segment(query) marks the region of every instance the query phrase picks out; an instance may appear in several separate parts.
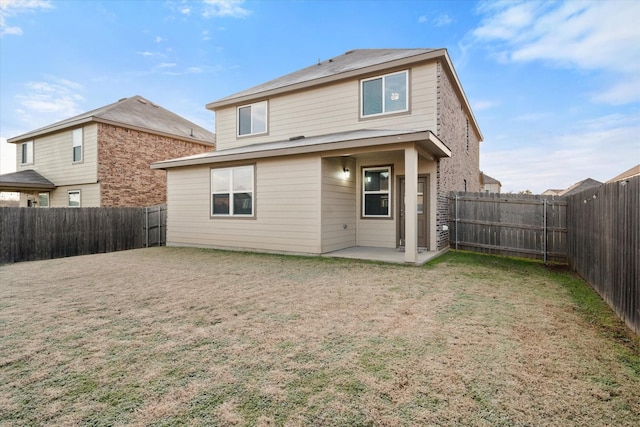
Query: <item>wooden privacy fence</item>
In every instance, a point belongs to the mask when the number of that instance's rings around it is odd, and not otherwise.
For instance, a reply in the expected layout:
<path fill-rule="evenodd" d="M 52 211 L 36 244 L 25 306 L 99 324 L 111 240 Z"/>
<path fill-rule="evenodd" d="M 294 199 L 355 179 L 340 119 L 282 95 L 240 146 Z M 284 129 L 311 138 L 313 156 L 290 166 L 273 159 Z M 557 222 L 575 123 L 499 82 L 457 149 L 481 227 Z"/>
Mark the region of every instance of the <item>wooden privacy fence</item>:
<path fill-rule="evenodd" d="M 568 256 L 570 265 L 588 282 L 627 324 L 631 329 L 640 335 L 640 175 L 624 181 L 610 183 L 566 197 L 568 204 Z"/>
<path fill-rule="evenodd" d="M 164 244 L 166 233 L 166 207 L 162 205 L 149 208 L 141 207 L 115 208 L 22 208 L 6 207 L 0 208 L 0 263 L 7 263 L 109 252 Z"/>
<path fill-rule="evenodd" d="M 525 257 L 563 263 L 567 262 L 566 243 L 567 245 L 566 201 L 556 197 L 485 193 L 475 193 L 453 192 L 449 198 L 449 234 L 451 246 L 461 249 L 494 254 Z"/>

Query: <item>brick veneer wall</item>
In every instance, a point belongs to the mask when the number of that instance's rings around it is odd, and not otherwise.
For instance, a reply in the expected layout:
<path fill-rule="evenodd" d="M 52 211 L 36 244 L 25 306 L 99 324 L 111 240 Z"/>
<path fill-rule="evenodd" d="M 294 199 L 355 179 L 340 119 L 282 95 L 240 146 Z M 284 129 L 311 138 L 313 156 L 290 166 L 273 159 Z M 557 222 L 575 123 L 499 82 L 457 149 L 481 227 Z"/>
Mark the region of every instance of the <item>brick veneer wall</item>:
<path fill-rule="evenodd" d="M 98 177 L 101 188 L 101 206 L 106 207 L 141 206 L 149 206 L 166 203 L 166 171 L 150 169 L 151 163 L 158 161 L 212 151 L 214 147 L 106 124 L 100 123 L 98 127 Z"/>
<path fill-rule="evenodd" d="M 480 138 L 465 110 L 460 98 L 451 83 L 451 78 L 444 70 L 439 61 L 437 73 L 437 136 L 448 146 L 452 153 L 451 158 L 443 158 L 438 161 L 437 172 L 437 211 L 436 215 L 437 229 L 437 240 L 438 250 L 449 245 L 449 231 L 444 231 L 442 226 L 448 224 L 448 205 L 447 196 L 450 191 L 465 191 L 464 183 L 466 179 L 467 185 L 466 191 L 473 192 L 480 191 L 479 148 Z M 467 129 L 468 127 L 468 144 L 467 141 Z M 467 127 L 467 119 L 469 123 Z"/>

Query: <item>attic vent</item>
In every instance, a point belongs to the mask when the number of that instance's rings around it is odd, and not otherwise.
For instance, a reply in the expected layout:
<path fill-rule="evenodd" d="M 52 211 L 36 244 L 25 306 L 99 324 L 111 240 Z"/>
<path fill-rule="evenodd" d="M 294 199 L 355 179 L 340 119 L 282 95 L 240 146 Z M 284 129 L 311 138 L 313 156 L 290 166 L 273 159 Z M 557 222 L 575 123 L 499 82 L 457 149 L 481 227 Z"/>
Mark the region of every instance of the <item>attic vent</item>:
<path fill-rule="evenodd" d="M 301 136 L 294 136 L 289 138 L 290 141 L 294 141 L 303 139 L 306 137 L 303 135 L 299 135 Z"/>
<path fill-rule="evenodd" d="M 146 100 L 142 98 L 138 98 L 138 101 L 143 104 L 147 104 L 147 101 Z"/>
<path fill-rule="evenodd" d="M 126 97 L 124 98 L 122 98 L 117 101 L 120 102 L 121 102 L 127 99 Z"/>
<path fill-rule="evenodd" d="M 352 53 L 356 51 L 354 50 L 350 50 L 346 52 L 345 51 L 345 55 L 351 54 Z"/>
<path fill-rule="evenodd" d="M 152 102 L 149 104 L 156 108 L 159 108 L 159 106 Z"/>

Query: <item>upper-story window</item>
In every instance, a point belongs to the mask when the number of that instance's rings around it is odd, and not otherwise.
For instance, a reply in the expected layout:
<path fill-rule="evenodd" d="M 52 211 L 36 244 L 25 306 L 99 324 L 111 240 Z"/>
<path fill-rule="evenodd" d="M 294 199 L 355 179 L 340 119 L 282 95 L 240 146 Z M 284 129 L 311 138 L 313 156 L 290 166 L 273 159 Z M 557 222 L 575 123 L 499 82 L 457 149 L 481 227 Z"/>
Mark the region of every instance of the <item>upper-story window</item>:
<path fill-rule="evenodd" d="M 82 161 L 83 151 L 83 132 L 82 128 L 72 130 L 72 158 L 74 163 Z"/>
<path fill-rule="evenodd" d="M 264 101 L 256 103 L 238 107 L 237 112 L 238 132 L 238 136 L 244 136 L 249 135 L 262 134 L 267 132 L 267 101 Z"/>
<path fill-rule="evenodd" d="M 372 78 L 361 80 L 361 117 L 368 117 L 392 113 L 408 111 L 408 71 L 402 71 Z"/>
<path fill-rule="evenodd" d="M 22 165 L 31 164 L 33 163 L 33 141 L 29 141 L 22 144 L 21 145 L 21 163 Z"/>

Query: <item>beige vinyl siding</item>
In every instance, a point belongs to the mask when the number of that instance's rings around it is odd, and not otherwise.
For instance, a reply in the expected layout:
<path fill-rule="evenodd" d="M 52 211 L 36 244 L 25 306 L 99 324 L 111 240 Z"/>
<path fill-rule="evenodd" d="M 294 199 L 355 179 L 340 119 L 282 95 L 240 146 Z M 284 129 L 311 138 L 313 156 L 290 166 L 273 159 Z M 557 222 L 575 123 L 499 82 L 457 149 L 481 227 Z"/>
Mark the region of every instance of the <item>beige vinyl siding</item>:
<path fill-rule="evenodd" d="M 314 136 L 366 128 L 371 129 L 425 129 L 436 130 L 437 84 L 437 68 L 435 63 L 429 63 L 410 68 L 410 112 L 361 120 L 359 114 L 360 103 L 359 98 L 360 79 L 355 79 L 276 97 L 269 100 L 268 133 L 262 136 L 236 137 L 237 128 L 236 106 L 222 108 L 216 111 L 217 150 L 259 143 L 283 140 L 299 135 Z"/>
<path fill-rule="evenodd" d="M 34 139 L 34 163 L 27 165 L 20 165 L 20 158 L 21 150 L 17 148 L 17 170 L 33 169 L 58 186 L 97 183 L 97 124 L 90 124 L 83 127 L 83 162 L 73 163 L 73 150 L 72 133 L 73 129 L 69 128 L 59 132 Z"/>
<path fill-rule="evenodd" d="M 259 161 L 255 167 L 255 218 L 210 218 L 210 165 L 171 169 L 167 170 L 168 206 L 167 241 L 169 245 L 179 245 L 236 249 L 251 249 L 280 252 L 320 254 L 320 161 L 318 157 L 307 156 L 288 159 L 274 159 Z"/>
<path fill-rule="evenodd" d="M 72 191 L 79 190 L 81 195 L 81 207 L 100 207 L 100 188 L 99 184 L 88 184 L 84 185 L 76 185 L 59 187 L 53 190 L 43 191 L 50 193 L 49 208 L 64 208 L 68 207 L 68 191 Z M 39 191 L 35 191 L 33 192 L 20 192 L 20 207 L 27 207 L 27 200 L 31 195 L 36 201 Z"/>
<path fill-rule="evenodd" d="M 365 246 L 391 248 L 395 248 L 397 241 L 397 223 L 399 212 L 398 178 L 405 175 L 403 150 L 394 152 L 380 153 L 359 157 L 357 164 L 357 242 L 357 246 Z M 393 218 L 362 218 L 362 168 L 392 165 L 391 210 Z M 436 211 L 437 192 L 436 181 L 436 162 L 419 157 L 418 175 L 429 175 L 429 186 L 430 198 L 428 202 L 429 217 L 430 241 L 430 247 L 435 247 L 435 243 Z"/>
<path fill-rule="evenodd" d="M 367 156 L 359 157 L 356 170 L 358 194 L 357 199 L 357 246 L 365 246 L 389 248 L 396 248 L 397 193 L 397 185 L 396 178 L 399 174 L 398 170 L 403 170 L 404 155 L 403 151 L 393 151 L 395 152 L 378 153 Z M 362 168 L 376 166 L 387 166 L 392 165 L 391 192 L 391 218 L 362 218 Z"/>
<path fill-rule="evenodd" d="M 354 159 L 348 158 L 324 158 L 322 162 L 322 252 L 324 253 L 357 245 L 356 244 L 356 218 L 357 212 L 356 179 L 356 163 Z M 344 178 L 344 167 L 350 168 L 350 178 Z"/>
<path fill-rule="evenodd" d="M 52 191 L 51 192 L 50 199 L 51 207 L 68 207 L 68 199 L 67 192 L 77 190 L 81 191 L 81 207 L 100 207 L 100 184 L 87 184 L 85 185 L 72 185 L 59 187 Z"/>

